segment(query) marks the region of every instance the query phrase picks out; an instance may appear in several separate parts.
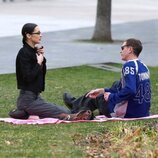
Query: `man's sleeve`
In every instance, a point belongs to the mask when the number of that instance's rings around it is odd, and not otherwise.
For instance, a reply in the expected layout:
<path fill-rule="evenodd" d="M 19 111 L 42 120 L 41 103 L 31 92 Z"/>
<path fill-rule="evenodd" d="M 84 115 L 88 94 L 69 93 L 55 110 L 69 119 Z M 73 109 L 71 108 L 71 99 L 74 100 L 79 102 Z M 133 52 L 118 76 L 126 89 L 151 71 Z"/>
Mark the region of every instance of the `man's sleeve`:
<path fill-rule="evenodd" d="M 119 92 L 115 93 L 112 93 L 110 94 L 108 102 L 113 105 L 114 105 L 122 101 L 127 100 L 131 97 L 135 95 L 136 91 L 136 70 L 134 66 L 130 65 L 126 64 L 128 65 L 124 65 L 122 73 L 123 79 L 122 77 L 123 81 L 122 81 L 123 83 L 122 88 Z"/>

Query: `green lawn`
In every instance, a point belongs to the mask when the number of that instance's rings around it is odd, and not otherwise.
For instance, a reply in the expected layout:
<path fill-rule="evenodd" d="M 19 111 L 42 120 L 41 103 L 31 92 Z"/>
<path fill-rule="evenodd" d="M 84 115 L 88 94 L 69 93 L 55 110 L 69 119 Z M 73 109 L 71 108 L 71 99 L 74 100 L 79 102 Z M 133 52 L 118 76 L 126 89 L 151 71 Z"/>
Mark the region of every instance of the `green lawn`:
<path fill-rule="evenodd" d="M 104 157 L 108 158 L 112 157 L 123 158 L 131 157 L 148 158 L 154 158 L 158 157 L 158 121 L 156 120 L 135 121 L 125 122 L 119 121 L 115 122 L 95 123 L 83 123 L 48 125 L 14 125 L 6 123 L 0 123 L 0 130 L 1 134 L 0 139 L 0 158 L 73 158 L 97 158 Z M 42 95 L 46 100 L 63 106 L 62 95 L 65 91 L 74 94 L 74 96 L 79 96 L 88 91 L 95 88 L 110 86 L 114 80 L 120 79 L 120 73 L 112 72 L 93 68 L 86 66 L 77 67 L 60 69 L 49 70 L 47 73 L 46 82 L 46 87 L 45 91 Z M 18 91 L 16 87 L 16 79 L 15 74 L 9 74 L 5 75 L 0 75 L 0 117 L 8 117 L 8 111 L 15 107 Z M 150 67 L 151 74 L 152 94 L 152 103 L 151 110 L 152 114 L 158 113 L 158 97 L 155 96 L 158 94 L 158 86 L 157 71 L 158 67 Z"/>

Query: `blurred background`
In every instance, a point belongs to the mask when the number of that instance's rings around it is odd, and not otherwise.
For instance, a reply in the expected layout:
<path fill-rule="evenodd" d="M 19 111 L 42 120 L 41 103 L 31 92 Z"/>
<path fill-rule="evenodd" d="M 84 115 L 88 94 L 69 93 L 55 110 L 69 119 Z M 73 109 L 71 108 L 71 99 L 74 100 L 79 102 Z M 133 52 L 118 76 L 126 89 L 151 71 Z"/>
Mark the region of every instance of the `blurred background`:
<path fill-rule="evenodd" d="M 0 74 L 7 73 L 15 73 L 15 60 L 17 53 L 22 46 L 21 28 L 26 23 L 30 22 L 37 23 L 40 27 L 43 37 L 42 43 L 44 46 L 46 51 L 45 55 L 47 59 L 47 65 L 49 69 L 81 65 L 86 64 L 90 64 L 110 62 L 114 62 L 121 63 L 119 54 L 122 41 L 128 38 L 134 37 L 142 40 L 144 48 L 140 58 L 148 65 L 157 67 L 158 63 L 153 59 L 158 58 L 157 52 L 158 38 L 158 1 L 154 0 L 113 0 L 111 10 L 111 23 L 112 37 L 115 42 L 111 43 L 97 43 L 88 41 L 92 38 L 96 21 L 97 5 L 98 0 L 4 0 L 0 0 L 0 57 Z"/>
<path fill-rule="evenodd" d="M 34 22 L 39 24 L 43 32 L 62 30 L 85 27 L 94 26 L 95 24 L 97 0 L 78 0 L 80 1 L 74 0 L 1 0 L 0 5 L 0 19 L 1 23 L 0 28 L 0 37 L 15 35 L 20 35 L 20 30 L 23 24 L 27 22 Z M 134 21 L 140 21 L 158 18 L 158 1 L 152 0 L 112 0 L 112 14 L 111 21 L 112 19 L 112 24 L 129 22 Z"/>

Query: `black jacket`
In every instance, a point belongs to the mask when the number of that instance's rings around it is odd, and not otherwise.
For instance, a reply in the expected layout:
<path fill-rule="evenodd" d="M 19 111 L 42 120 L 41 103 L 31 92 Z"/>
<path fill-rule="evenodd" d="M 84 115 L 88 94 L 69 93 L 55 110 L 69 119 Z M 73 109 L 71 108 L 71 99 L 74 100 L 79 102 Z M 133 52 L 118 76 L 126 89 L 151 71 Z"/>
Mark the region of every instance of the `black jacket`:
<path fill-rule="evenodd" d="M 25 44 L 19 51 L 17 56 L 16 59 L 16 70 L 17 84 L 17 88 L 19 89 L 31 91 L 35 93 L 39 93 L 43 91 L 44 91 L 45 85 L 46 64 L 46 60 L 45 57 L 42 65 L 40 65 L 37 63 L 36 50 L 31 47 L 27 44 Z"/>

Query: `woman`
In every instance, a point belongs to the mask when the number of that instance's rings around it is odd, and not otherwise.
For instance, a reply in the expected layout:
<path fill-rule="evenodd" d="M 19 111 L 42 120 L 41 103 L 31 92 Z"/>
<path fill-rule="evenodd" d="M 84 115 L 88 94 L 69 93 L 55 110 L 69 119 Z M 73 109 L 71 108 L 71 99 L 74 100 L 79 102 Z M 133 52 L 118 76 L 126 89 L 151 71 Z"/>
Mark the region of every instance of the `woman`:
<path fill-rule="evenodd" d="M 69 114 L 71 113 L 69 109 L 62 107 L 64 106 L 58 106 L 54 104 L 48 103 L 41 98 L 40 94 L 43 90 L 44 92 L 45 84 L 46 64 L 46 60 L 44 56 L 44 48 L 42 47 L 38 47 L 35 45 L 39 45 L 41 41 L 42 36 L 38 25 L 33 23 L 28 23 L 23 26 L 22 30 L 23 42 L 23 46 L 19 51 L 16 60 L 16 72 L 17 84 L 17 88 L 20 89 L 20 93 L 18 98 L 17 101 L 17 109 L 10 112 L 9 115 L 14 118 L 25 119 L 26 119 L 31 115 L 35 115 L 40 117 L 41 118 L 57 118 L 67 120 L 72 120 L 89 119 L 91 115 L 91 111 L 80 111 L 79 113 L 75 114 Z"/>

